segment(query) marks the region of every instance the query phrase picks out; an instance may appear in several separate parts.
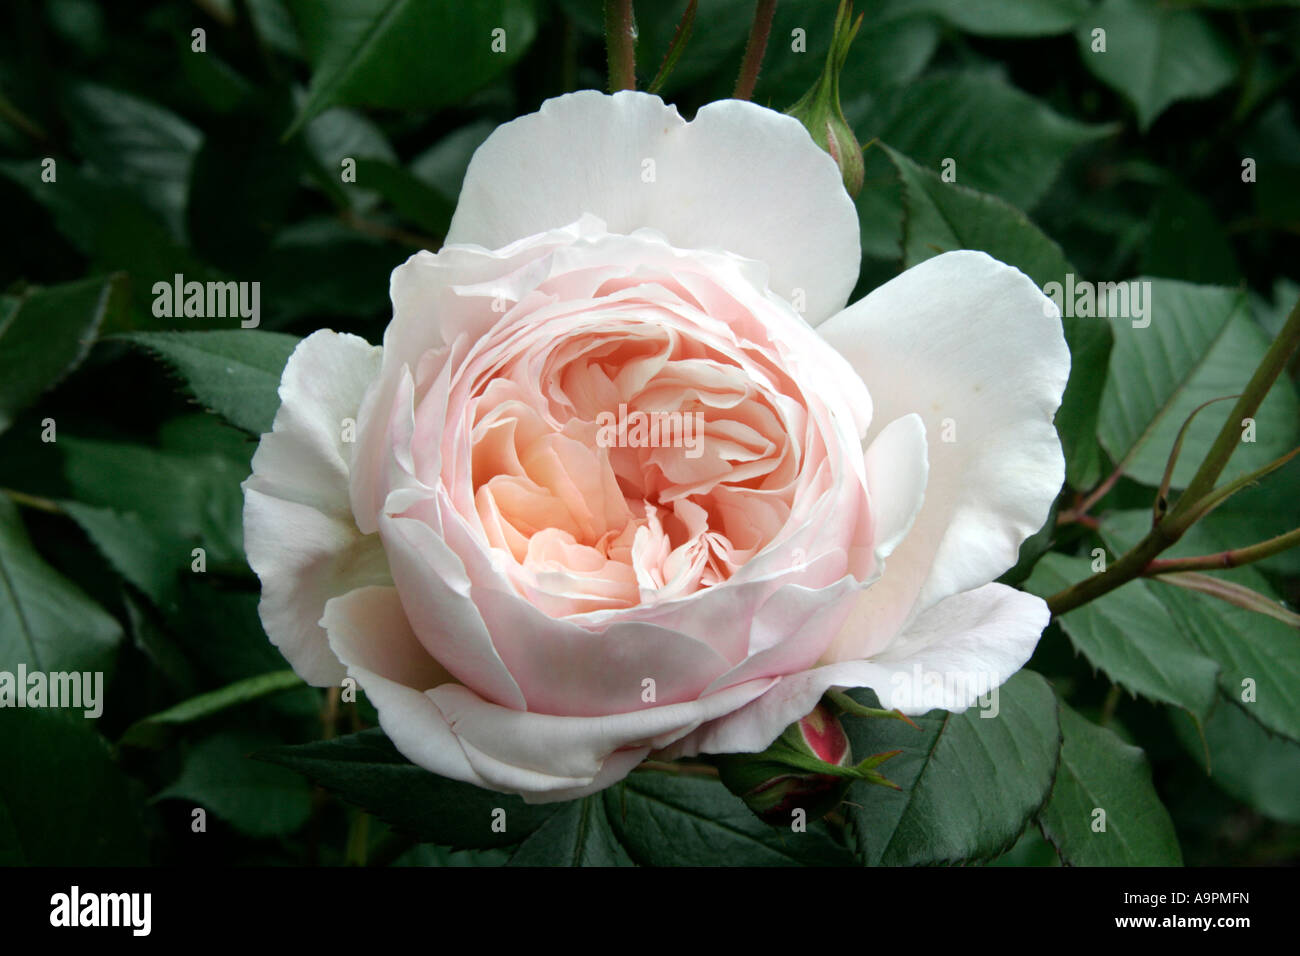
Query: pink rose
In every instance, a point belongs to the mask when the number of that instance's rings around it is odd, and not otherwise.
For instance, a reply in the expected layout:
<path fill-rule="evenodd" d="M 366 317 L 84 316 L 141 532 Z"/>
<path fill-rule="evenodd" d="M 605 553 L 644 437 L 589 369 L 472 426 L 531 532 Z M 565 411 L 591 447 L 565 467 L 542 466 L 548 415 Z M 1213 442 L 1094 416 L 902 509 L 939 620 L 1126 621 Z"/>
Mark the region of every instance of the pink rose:
<path fill-rule="evenodd" d="M 671 756 L 762 750 L 833 687 L 873 687 L 885 707 L 962 709 L 1024 665 L 1049 617 L 1041 599 L 991 582 L 1015 563 L 1020 543 L 1042 525 L 1063 480 L 1063 457 L 1052 421 L 1070 368 L 1060 321 L 1049 301 L 1025 275 L 978 252 L 948 252 L 911 269 L 845 310 L 860 261 L 857 216 L 835 165 L 794 119 L 742 101 L 713 102 L 688 123 L 655 96 L 576 92 L 498 129 L 474 155 L 444 248 L 415 255 L 392 274 L 393 318 L 380 349 L 354 336 L 318 331 L 299 344 L 284 372 L 273 431 L 263 436 L 246 486 L 245 531 L 250 563 L 263 582 L 261 615 L 268 634 L 304 679 L 323 687 L 350 675 L 366 690 L 389 737 L 410 760 L 436 773 L 540 801 L 569 799 L 615 783 L 652 751 Z"/>

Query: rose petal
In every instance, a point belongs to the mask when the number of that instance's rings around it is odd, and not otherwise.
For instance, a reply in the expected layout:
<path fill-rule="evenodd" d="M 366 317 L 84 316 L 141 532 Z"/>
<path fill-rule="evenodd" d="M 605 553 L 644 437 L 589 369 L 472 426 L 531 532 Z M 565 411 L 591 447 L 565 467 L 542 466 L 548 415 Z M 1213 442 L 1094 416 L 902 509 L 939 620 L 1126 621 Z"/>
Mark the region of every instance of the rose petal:
<path fill-rule="evenodd" d="M 377 708 L 381 725 L 399 751 L 421 767 L 448 777 L 507 792 L 523 793 L 532 803 L 565 800 L 606 787 L 628 773 L 651 749 L 664 745 L 712 717 L 744 705 L 771 685 L 772 681 L 755 681 L 703 699 L 614 717 L 572 718 L 534 714 L 493 705 L 463 686 L 450 682 L 450 676 L 433 662 L 412 631 L 394 588 L 366 587 L 330 601 L 323 621 L 329 632 L 331 646 Z"/>
<path fill-rule="evenodd" d="M 428 694 L 457 735 L 472 766 L 493 788 L 511 792 L 531 792 L 557 788 L 538 786 L 542 782 L 568 779 L 586 782 L 596 779 L 614 753 L 630 748 L 649 750 L 664 747 L 711 719 L 738 709 L 773 685 L 773 679 L 754 680 L 696 700 L 629 713 L 592 718 L 555 716 L 514 710 L 489 703 L 463 686 L 447 683 L 432 690 Z"/>
<path fill-rule="evenodd" d="M 810 712 L 829 687 L 871 687 L 885 709 L 897 708 L 912 716 L 937 708 L 960 711 L 974 704 L 979 697 L 1006 681 L 1027 662 L 1051 616 L 1044 601 L 1037 597 L 1000 584 L 990 584 L 946 599 L 918 616 L 884 654 L 872 661 L 843 661 L 782 678 L 776 686 L 742 709 L 714 721 L 664 751 L 666 759 L 705 753 L 757 752 L 767 747 L 788 725 Z"/>
<path fill-rule="evenodd" d="M 414 636 L 394 587 L 365 587 L 329 601 L 321 622 L 328 632 L 331 648 L 377 709 L 380 725 L 399 751 L 421 767 L 450 778 L 485 786 L 485 781 L 474 771 L 445 719 L 424 691 L 446 682 L 451 677 L 430 657 Z"/>
<path fill-rule="evenodd" d="M 328 599 L 362 585 L 389 581 L 387 565 L 378 537 L 362 535 L 352 522 L 348 493 L 350 445 L 343 441 L 344 419 L 355 417 L 365 390 L 379 369 L 379 350 L 358 337 L 325 330 L 314 333 L 300 343 L 290 357 L 279 387 L 281 403 L 270 432 L 264 435 L 252 461 L 252 474 L 245 482 L 244 537 L 249 563 L 263 583 L 259 612 L 268 636 L 303 679 L 320 687 L 338 683 L 344 670 L 329 648 L 325 633 L 317 623 Z"/>
<path fill-rule="evenodd" d="M 1052 419 L 1059 405 L 1071 364 L 1058 313 L 1028 277 L 980 252 L 962 251 L 937 256 L 904 272 L 822 326 L 818 331 L 851 362 L 871 390 L 880 423 L 914 412 L 923 418 L 928 446 L 929 474 L 923 507 L 909 533 L 890 558 L 888 573 L 867 592 L 847 627 L 850 635 L 837 643 L 838 659 L 857 659 L 886 644 L 904 622 L 944 598 L 994 580 L 1016 562 L 1020 544 L 1041 527 L 1064 480 L 1064 460 Z"/>
<path fill-rule="evenodd" d="M 468 246 L 444 246 L 438 253 L 418 252 L 394 270 L 389 283 L 394 316 L 384 334 L 382 366 L 359 406 L 355 463 L 350 499 L 358 527 L 365 533 L 376 532 L 382 503 L 389 489 L 385 473 L 389 424 L 396 395 L 404 373 L 414 374 L 421 359 L 427 352 L 473 341 L 502 316 L 496 299 L 510 300 L 511 288 L 496 286 L 496 281 L 521 269 L 555 249 L 566 245 L 583 235 L 604 233 L 604 225 L 589 216 L 543 235 L 530 237 L 493 251 Z M 476 283 L 488 283 L 475 293 L 467 290 Z"/>
<path fill-rule="evenodd" d="M 472 243 L 491 248 L 575 221 L 586 212 L 603 218 L 612 232 L 629 233 L 641 226 L 659 230 L 680 248 L 721 248 L 768 264 L 772 288 L 788 300 L 800 289 L 806 299 L 806 319 L 815 325 L 842 307 L 857 278 L 860 256 L 856 209 L 843 187 L 837 167 L 795 119 L 744 101 L 726 100 L 705 105 L 689 124 L 656 96 L 626 91 L 609 96 L 593 91 L 581 91 L 546 101 L 539 111 L 499 127 L 474 154 L 447 237 L 448 243 Z"/>

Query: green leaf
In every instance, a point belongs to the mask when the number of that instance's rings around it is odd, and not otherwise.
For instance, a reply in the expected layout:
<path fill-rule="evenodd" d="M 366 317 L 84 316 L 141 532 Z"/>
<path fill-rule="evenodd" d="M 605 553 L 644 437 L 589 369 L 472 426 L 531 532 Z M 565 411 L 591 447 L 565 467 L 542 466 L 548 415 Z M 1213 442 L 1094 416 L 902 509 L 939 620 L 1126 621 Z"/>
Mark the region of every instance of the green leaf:
<path fill-rule="evenodd" d="M 310 153 L 338 180 L 341 161 L 346 158 L 358 159 L 365 158 L 376 159 L 391 163 L 398 163 L 398 157 L 382 130 L 363 113 L 350 109 L 336 108 L 327 110 L 316 117 L 306 126 L 304 133 Z"/>
<path fill-rule="evenodd" d="M 1022 542 L 1018 552 L 1016 564 L 996 580 L 1000 583 L 1018 587 L 1028 576 L 1034 566 L 1051 547 L 1057 535 L 1057 518 L 1060 508 L 1059 498 L 1052 506 L 1044 523 L 1036 532 Z"/>
<path fill-rule="evenodd" d="M 1272 819 L 1292 824 L 1300 824 L 1300 747 L 1293 741 L 1271 735 L 1239 708 L 1221 704 L 1203 728 L 1204 738 L 1183 714 L 1170 713 L 1176 734 L 1186 750 L 1198 764 L 1204 764 L 1208 747 L 1210 779 L 1225 792 Z"/>
<path fill-rule="evenodd" d="M 1300 640 L 1295 629 L 1280 621 L 1221 601 L 1211 596 L 1168 585 L 1157 578 L 1148 587 L 1164 608 L 1160 618 L 1149 626 L 1171 630 L 1182 635 L 1220 668 L 1218 683 L 1224 696 L 1269 730 L 1300 742 Z M 1231 527 L 1197 524 L 1165 557 L 1213 553 L 1248 541 L 1225 541 L 1221 534 L 1232 535 Z M 1149 525 L 1149 513 L 1143 510 L 1109 513 L 1102 522 L 1101 534 L 1117 548 L 1135 545 Z M 1273 600 L 1281 599 L 1265 578 L 1250 566 L 1212 574 L 1243 584 Z M 1247 687 L 1253 688 L 1253 700 L 1242 699 Z"/>
<path fill-rule="evenodd" d="M 296 771 L 396 828 L 420 840 L 460 848 L 482 848 L 513 845 L 533 833 L 556 809 L 555 805 L 529 805 L 517 796 L 502 794 L 434 775 L 408 762 L 380 730 L 370 730 L 337 739 L 269 750 L 256 756 Z M 495 810 L 504 810 L 504 830 L 493 829 Z"/>
<path fill-rule="evenodd" d="M 775 828 L 759 820 L 740 799 L 731 794 L 715 779 L 655 772 L 634 772 L 621 784 L 603 792 L 607 816 L 621 844 L 635 863 L 653 866 L 715 866 L 723 864 L 737 866 L 847 865 L 852 863 L 850 855 L 829 837 L 821 825 L 810 825 L 804 833 L 789 828 Z"/>
<path fill-rule="evenodd" d="M 0 494 L 0 659 L 5 669 L 13 669 L 21 664 L 38 671 L 107 671 L 110 667 L 123 634 L 120 624 L 77 587 L 44 562 L 31 545 L 15 506 Z"/>
<path fill-rule="evenodd" d="M 489 120 L 478 120 L 458 129 L 447 135 L 412 160 L 409 167 L 412 174 L 437 191 L 453 205 L 459 196 L 465 175 L 474 152 L 494 129 L 496 124 Z"/>
<path fill-rule="evenodd" d="M 0 173 L 15 182 L 50 213 L 59 232 L 90 259 L 94 271 L 122 270 L 130 275 L 133 289 L 150 289 L 155 281 L 181 273 L 191 280 L 206 280 L 211 274 L 169 230 L 162 220 L 139 199 L 96 172 L 77 168 L 68 159 L 58 163 L 56 183 L 42 182 L 42 168 L 37 161 L 0 160 Z M 137 309 L 129 319 L 121 319 L 121 327 L 154 327 L 159 320 Z M 116 323 L 106 327 L 118 332 Z"/>
<path fill-rule="evenodd" d="M 480 0 L 474 4 L 446 3 L 435 0 L 294 0 L 290 4 L 314 70 L 307 98 L 288 133 L 294 133 L 302 124 L 330 106 L 345 104 L 393 107 L 404 109 L 431 109 L 457 103 L 507 69 L 530 45 L 538 27 L 533 0 Z M 494 30 L 504 30 L 505 51 L 493 52 Z"/>
<path fill-rule="evenodd" d="M 1056 849 L 1043 837 L 1041 832 L 1031 827 L 1026 829 L 1017 842 L 1012 848 L 987 864 L 996 867 L 1061 867 L 1061 861 Z"/>
<path fill-rule="evenodd" d="M 252 759 L 250 753 L 265 746 L 274 738 L 232 733 L 222 733 L 208 737 L 186 752 L 178 779 L 154 797 L 154 802 L 169 799 L 188 801 L 228 822 L 240 832 L 253 837 L 289 835 L 306 823 L 311 811 L 311 787 L 303 778 L 285 769 Z"/>
<path fill-rule="evenodd" d="M 386 317 L 389 313 L 388 280 L 394 266 L 410 254 L 410 250 L 366 236 L 335 219 L 320 217 L 304 220 L 282 231 L 275 239 L 266 263 L 267 277 L 262 290 L 265 309 L 279 324 L 306 319 L 310 328 L 324 327 L 329 317 L 342 317 L 349 328 L 360 316 Z M 381 333 L 382 324 L 375 331 Z"/>
<path fill-rule="evenodd" d="M 506 865 L 510 858 L 510 851 L 503 849 L 473 850 L 454 850 L 430 844 L 416 844 L 407 850 L 390 864 L 395 867 L 494 867 Z"/>
<path fill-rule="evenodd" d="M 903 263 L 906 268 L 944 252 L 960 249 L 981 250 L 1021 270 L 1041 286 L 1051 281 L 1060 281 L 1073 270 L 1058 245 L 1044 234 L 1019 210 L 1000 199 L 957 184 L 943 182 L 937 172 L 924 168 L 892 146 L 880 145 L 868 148 L 868 153 L 878 149 L 884 151 L 897 170 L 903 186 L 904 221 L 903 238 Z"/>
<path fill-rule="evenodd" d="M 1087 0 L 1016 0 L 1012 4 L 1001 0 L 892 0 L 884 5 L 892 13 L 935 13 L 952 25 L 966 32 L 983 36 L 1014 37 L 1045 36 L 1069 32 L 1091 8 Z"/>
<path fill-rule="evenodd" d="M 187 48 L 181 55 L 181 66 L 188 86 L 193 89 L 205 107 L 218 114 L 230 114 L 247 105 L 250 99 L 256 95 L 256 87 L 233 67 L 212 50 L 200 55 L 192 55 Z M 188 47 L 191 38 L 187 35 L 182 42 Z"/>
<path fill-rule="evenodd" d="M 1107 0 L 1082 21 L 1076 34 L 1081 57 L 1089 72 L 1124 96 L 1135 107 L 1141 128 L 1146 129 L 1169 105 L 1177 100 L 1208 97 L 1228 85 L 1236 74 L 1236 57 L 1231 47 L 1201 14 L 1154 0 Z M 1105 52 L 1093 52 L 1093 30 L 1105 30 Z"/>
<path fill-rule="evenodd" d="M 0 708 L 0 863 L 11 865 L 76 867 L 141 865 L 147 862 L 144 833 L 127 778 L 113 762 L 109 747 L 90 721 L 48 710 Z"/>
<path fill-rule="evenodd" d="M 399 216 L 434 237 L 445 236 L 455 209 L 455 203 L 447 199 L 438 191 L 407 170 L 397 165 L 370 159 L 360 159 L 357 164 L 357 185 L 377 192 L 388 202 Z"/>
<path fill-rule="evenodd" d="M 194 547 L 205 549 L 207 567 L 246 568 L 242 537 L 243 498 L 239 483 L 249 474 L 248 462 L 217 452 L 159 450 L 138 445 L 59 436 L 58 447 L 64 459 L 64 473 L 75 498 L 86 504 L 135 515 L 156 541 L 149 547 L 159 547 L 180 568 L 190 568 Z"/>
<path fill-rule="evenodd" d="M 1208 550 L 1220 550 L 1265 540 L 1275 536 L 1282 530 L 1300 526 L 1300 498 L 1293 490 L 1300 486 L 1300 456 L 1266 477 L 1257 485 L 1247 487 L 1230 498 L 1220 507 L 1197 523 L 1192 532 L 1204 532 L 1219 545 Z M 1273 574 L 1300 576 L 1300 548 L 1293 548 L 1255 563 L 1253 569 Z M 1168 552 L 1172 556 L 1196 553 L 1181 544 Z"/>
<path fill-rule="evenodd" d="M 106 178 L 131 190 L 166 223 L 174 238 L 184 238 L 184 217 L 193 163 L 203 138 L 201 133 L 186 121 L 154 103 L 99 84 L 84 82 L 73 85 L 66 94 L 65 111 L 75 149 Z"/>
<path fill-rule="evenodd" d="M 116 572 L 142 592 L 157 606 L 165 610 L 174 610 L 177 600 L 178 575 L 182 567 L 188 564 L 188 554 L 170 552 L 145 523 L 136 515 L 88 505 L 75 501 L 60 501 L 59 505 L 81 528 Z"/>
<path fill-rule="evenodd" d="M 1085 124 L 1061 115 L 993 73 L 971 71 L 931 73 L 905 86 L 888 88 L 853 99 L 845 92 L 844 112 L 862 143 L 877 138 L 912 158 L 925 169 L 940 173 L 945 160 L 954 160 L 955 183 L 995 195 L 1020 208 L 1029 210 L 1039 201 L 1056 178 L 1067 156 L 1079 146 L 1111 134 L 1115 127 Z"/>
<path fill-rule="evenodd" d="M 120 307 L 125 291 L 121 276 L 92 278 L 28 291 L 6 315 L 0 318 L 0 432 L 8 428 L 17 413 L 55 385 L 86 357 L 106 317 Z"/>
<path fill-rule="evenodd" d="M 936 710 L 916 720 L 920 730 L 898 721 L 848 719 L 845 724 L 856 757 L 902 748 L 902 752 L 887 763 L 888 777 L 901 787 L 900 791 L 858 783 L 851 788 L 846 812 L 858 858 L 869 865 L 922 865 L 991 859 L 1011 847 L 1050 794 L 1060 743 L 1056 697 L 1043 677 L 1023 670 L 998 689 L 996 717 L 983 717 L 978 707 L 959 714 Z"/>
<path fill-rule="evenodd" d="M 905 196 L 898 170 L 885 150 L 875 141 L 864 145 L 864 186 L 854 199 L 859 222 L 860 244 L 864 260 L 880 260 L 889 264 L 888 270 L 877 282 L 883 282 L 897 273 L 901 249 L 906 250 L 903 234 L 903 225 L 905 213 Z M 859 291 L 864 293 L 877 283 L 871 283 Z M 938 250 L 932 250 L 929 255 L 937 254 Z"/>
<path fill-rule="evenodd" d="M 285 4 L 285 0 L 247 0 L 247 6 L 251 21 L 257 33 L 267 46 L 277 51 L 299 59 L 302 57 L 301 44 L 291 16 Z"/>
<path fill-rule="evenodd" d="M 1130 319 L 1111 318 L 1115 339 L 1108 379 L 1101 403 L 1099 437 L 1105 450 L 1116 460 L 1126 460 L 1124 472 L 1136 481 L 1158 486 L 1178 431 L 1195 407 L 1215 398 L 1240 394 L 1268 347 L 1269 339 L 1247 316 L 1245 297 L 1235 291 L 1153 279 L 1149 294 L 1150 327 L 1134 328 Z M 1300 404 L 1291 383 L 1283 378 L 1269 391 L 1255 416 L 1254 441 L 1241 442 L 1223 475 L 1224 480 L 1257 469 L 1295 447 L 1300 440 Z M 1184 488 L 1207 453 L 1223 424 L 1225 412 L 1211 409 L 1197 416 L 1188 429 L 1171 487 Z"/>
<path fill-rule="evenodd" d="M 185 584 L 180 612 L 171 620 L 172 640 L 194 664 L 196 670 L 210 687 L 219 687 L 249 677 L 285 669 L 286 663 L 279 650 L 268 640 L 258 612 L 259 594 L 215 587 L 197 574 L 182 579 Z M 314 689 L 304 687 L 302 691 L 275 699 L 276 704 L 303 696 L 319 710 L 318 695 Z"/>
<path fill-rule="evenodd" d="M 254 676 L 191 698 L 132 724 L 121 737 L 120 744 L 147 747 L 160 745 L 168 739 L 166 728 L 198 721 L 225 710 L 281 691 L 304 687 L 302 679 L 292 670 L 282 670 Z"/>
<path fill-rule="evenodd" d="M 943 252 L 959 249 L 977 249 L 1021 270 L 1041 286 L 1051 282 L 1064 282 L 1065 276 L 1075 271 L 1057 244 L 1036 227 L 1022 212 L 1002 200 L 953 183 L 944 183 L 937 173 L 923 168 L 896 150 L 881 143 L 867 152 L 884 151 L 899 174 L 903 192 L 903 264 L 907 268 Z M 1104 322 L 1065 317 L 1063 323 L 1072 358 L 1071 376 L 1056 421 L 1066 454 L 1068 478 L 1074 487 L 1083 487 L 1100 476 L 1101 460 L 1095 436 L 1103 384 L 1112 342 L 1112 332 Z"/>
<path fill-rule="evenodd" d="M 1108 324 L 1094 320 L 1067 316 L 1063 320 L 1066 338 L 1071 354 L 1071 371 L 1061 406 L 1056 415 L 1055 424 L 1062 440 L 1067 466 L 1067 482 L 1074 488 L 1089 488 L 1102 478 L 1103 457 L 1096 435 L 1100 417 L 1100 406 L 1107 379 L 1109 360 L 1114 341 L 1114 333 Z"/>
<path fill-rule="evenodd" d="M 150 449 L 123 452 L 126 462 L 109 460 L 106 475 L 134 482 L 142 469 L 162 461 L 162 473 L 173 477 L 186 471 L 184 460 L 195 458 L 213 467 L 213 477 L 184 476 L 170 494 L 194 494 L 190 502 L 179 502 L 176 512 L 160 509 L 183 523 L 163 526 L 145 519 L 155 511 L 137 512 L 142 505 L 130 488 L 96 488 L 88 481 L 106 449 L 96 448 L 97 454 L 86 455 L 86 447 L 76 442 L 63 446 L 72 457 L 73 488 L 99 502 L 96 506 L 73 500 L 60 500 L 59 505 L 78 524 L 116 573 L 144 593 L 156 607 L 172 616 L 178 611 L 184 577 L 195 578 L 193 547 L 205 548 L 205 561 L 210 557 L 217 571 L 245 573 L 244 559 L 230 550 L 239 539 L 239 514 L 233 510 L 239 500 L 236 485 L 245 468 L 237 464 L 251 449 L 245 434 L 202 412 L 170 420 L 160 430 L 164 450 L 161 454 Z M 209 507 L 211 522 L 193 520 Z M 143 456 L 144 462 L 130 462 L 137 455 Z M 259 641 L 265 638 L 258 624 Z M 223 474 L 229 484 L 221 485 Z"/>
<path fill-rule="evenodd" d="M 521 844 L 509 860 L 510 866 L 630 866 L 635 865 L 621 845 L 612 828 L 603 794 L 598 793 L 563 805 Z"/>
<path fill-rule="evenodd" d="M 306 145 L 301 140 L 282 141 L 281 133 L 289 108 L 286 96 L 264 96 L 257 99 L 260 110 L 254 114 L 243 112 L 213 123 L 194 164 L 192 194 L 185 214 L 191 245 L 198 255 L 233 278 L 263 277 L 264 257 L 278 230 L 291 219 L 298 190 L 309 165 Z M 227 329 L 238 325 L 231 306 L 224 310 L 205 309 L 206 328 Z M 181 321 L 169 320 L 169 324 L 194 329 L 196 320 L 188 316 Z M 264 282 L 262 303 L 271 298 Z M 170 281 L 170 274 L 156 277 Z M 332 172 L 337 183 L 338 166 Z M 225 310 L 225 316 L 211 314 Z"/>
<path fill-rule="evenodd" d="M 1244 311 L 1244 296 L 1232 290 L 1171 281 L 1136 279 L 1134 283 L 1152 282 L 1143 298 L 1149 311 L 1145 319 L 1109 317 L 1115 340 L 1110 359 L 1110 372 L 1102 398 L 1098 438 L 1116 462 L 1135 455 L 1150 441 L 1161 419 L 1168 418 L 1170 440 L 1148 452 L 1138 480 L 1158 486 L 1175 434 L 1198 401 L 1187 407 L 1181 418 L 1170 412 L 1233 318 Z M 1133 322 L 1150 322 L 1144 327 L 1133 327 Z M 1193 461 L 1190 449 L 1184 460 Z"/>
<path fill-rule="evenodd" d="M 317 165 L 317 178 L 321 186 L 341 205 L 349 205 L 359 210 L 368 210 L 379 200 L 376 194 L 360 185 L 342 182 L 343 160 L 377 159 L 391 164 L 398 162 L 397 155 L 382 130 L 365 115 L 355 110 L 336 108 L 324 111 L 305 126 L 304 137 L 308 152 Z"/>
<path fill-rule="evenodd" d="M 1149 764 L 1142 749 L 1124 743 L 1111 732 L 1090 722 L 1061 702 L 1060 708 L 1063 739 L 1060 764 L 1050 798 L 1039 814 L 1042 831 L 1067 864 L 1079 866 L 1179 866 L 1183 862 L 1173 824 L 1152 783 Z M 1097 809 L 1104 811 L 1105 830 L 1094 830 Z"/>
<path fill-rule="evenodd" d="M 1078 652 L 1113 681 L 1133 693 L 1184 708 L 1203 721 L 1214 705 L 1219 667 L 1176 629 L 1169 627 L 1166 611 L 1144 580 L 1135 580 L 1058 618 L 1058 623 Z M 1025 590 L 1046 597 L 1091 575 L 1091 561 L 1050 552 L 1041 559 L 1025 584 Z"/>
<path fill-rule="evenodd" d="M 200 402 L 235 425 L 255 434 L 269 432 L 280 403 L 278 389 L 285 364 L 299 341 L 296 337 L 280 333 L 250 329 L 220 331 L 131 333 L 125 338 L 152 351 L 167 362 L 184 379 Z"/>
<path fill-rule="evenodd" d="M 1242 275 L 1228 236 L 1209 203 L 1187 188 L 1172 184 L 1162 191 L 1148 217 L 1150 228 L 1141 254 L 1140 269 L 1144 274 L 1225 286 L 1234 286 L 1241 281 Z"/>

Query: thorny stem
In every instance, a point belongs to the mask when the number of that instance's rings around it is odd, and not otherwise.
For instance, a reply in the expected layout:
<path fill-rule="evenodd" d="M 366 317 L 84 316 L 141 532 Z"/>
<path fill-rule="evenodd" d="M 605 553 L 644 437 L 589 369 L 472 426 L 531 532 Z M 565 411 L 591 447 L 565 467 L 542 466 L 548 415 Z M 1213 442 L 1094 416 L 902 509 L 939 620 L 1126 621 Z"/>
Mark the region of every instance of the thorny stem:
<path fill-rule="evenodd" d="M 632 0 L 604 0 L 604 17 L 609 77 L 609 91 L 636 90 L 635 61 L 636 26 Z"/>
<path fill-rule="evenodd" d="M 769 37 L 776 6 L 776 0 L 758 0 L 740 71 L 733 94 L 734 99 L 748 100 L 752 97 L 760 71 Z"/>
<path fill-rule="evenodd" d="M 1128 460 L 1124 460 L 1119 463 L 1111 474 L 1076 505 L 1072 508 L 1059 514 L 1057 524 L 1063 524 L 1081 522 L 1085 519 L 1093 506 L 1110 491 L 1122 476 Z"/>
<path fill-rule="evenodd" d="M 1300 302 L 1296 303 L 1280 333 L 1271 345 L 1235 404 L 1206 457 L 1174 506 L 1137 545 L 1102 572 L 1093 575 L 1050 596 L 1046 601 L 1053 616 L 1059 616 L 1104 595 L 1135 578 L 1143 575 L 1159 555 L 1179 540 L 1192 524 L 1206 513 L 1205 499 L 1214 496 L 1214 486 L 1240 441 L 1240 422 L 1254 414 L 1300 342 Z"/>
<path fill-rule="evenodd" d="M 1201 498 L 1210 492 L 1240 442 L 1241 420 L 1253 416 L 1265 396 L 1286 365 L 1300 341 L 1300 302 L 1296 303 L 1277 338 L 1272 344 L 1237 402 L 1205 459 L 1170 514 L 1170 518 L 1186 513 Z"/>
<path fill-rule="evenodd" d="M 1285 551 L 1300 544 L 1300 527 L 1289 532 L 1250 546 L 1226 550 L 1216 553 L 1191 557 L 1152 560 L 1143 573 L 1148 576 L 1187 571 L 1217 570 L 1237 567 L 1259 561 Z"/>

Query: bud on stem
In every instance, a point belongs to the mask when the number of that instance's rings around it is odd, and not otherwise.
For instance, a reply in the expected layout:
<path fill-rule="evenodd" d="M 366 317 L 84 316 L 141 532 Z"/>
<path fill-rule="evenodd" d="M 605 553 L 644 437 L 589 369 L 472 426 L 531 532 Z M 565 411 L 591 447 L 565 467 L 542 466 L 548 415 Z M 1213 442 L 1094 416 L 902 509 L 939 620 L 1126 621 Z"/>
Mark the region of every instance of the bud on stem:
<path fill-rule="evenodd" d="M 808 130 L 815 142 L 829 153 L 839 166 L 846 189 L 851 196 L 856 196 L 862 187 L 865 171 L 862 149 L 841 111 L 839 89 L 839 77 L 847 58 L 848 50 L 862 22 L 862 14 L 853 22 L 851 5 L 845 0 L 841 0 L 836 16 L 831 44 L 822 74 L 805 95 L 786 111 L 799 120 Z"/>
<path fill-rule="evenodd" d="M 755 814 L 768 823 L 779 826 L 790 824 L 795 810 L 804 810 L 808 820 L 820 819 L 840 804 L 854 779 L 894 787 L 874 769 L 894 755 L 897 751 L 874 755 L 854 766 L 849 741 L 836 715 L 820 703 L 812 712 L 788 728 L 762 753 L 729 755 L 716 758 L 721 780 L 731 792 L 742 798 Z"/>

